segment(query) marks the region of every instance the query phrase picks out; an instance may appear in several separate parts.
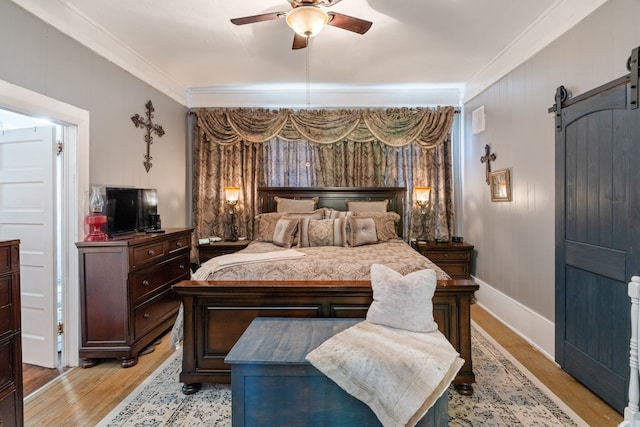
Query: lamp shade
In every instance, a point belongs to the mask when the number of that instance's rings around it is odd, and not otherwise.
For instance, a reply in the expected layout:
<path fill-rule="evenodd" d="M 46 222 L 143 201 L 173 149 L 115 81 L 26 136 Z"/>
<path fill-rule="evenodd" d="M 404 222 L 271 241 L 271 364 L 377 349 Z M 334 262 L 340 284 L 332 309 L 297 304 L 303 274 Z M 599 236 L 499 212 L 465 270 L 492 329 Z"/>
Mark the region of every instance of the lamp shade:
<path fill-rule="evenodd" d="M 238 187 L 226 187 L 224 188 L 225 194 L 225 200 L 228 202 L 237 202 L 239 199 L 240 188 Z"/>
<path fill-rule="evenodd" d="M 423 187 L 414 187 L 417 202 L 425 203 L 429 201 L 430 197 L 431 187 L 425 186 Z"/>
<path fill-rule="evenodd" d="M 314 6 L 298 6 L 289 12 L 286 16 L 286 23 L 298 34 L 307 37 L 312 37 L 319 33 L 327 23 L 329 18 L 326 12 L 318 7 Z"/>

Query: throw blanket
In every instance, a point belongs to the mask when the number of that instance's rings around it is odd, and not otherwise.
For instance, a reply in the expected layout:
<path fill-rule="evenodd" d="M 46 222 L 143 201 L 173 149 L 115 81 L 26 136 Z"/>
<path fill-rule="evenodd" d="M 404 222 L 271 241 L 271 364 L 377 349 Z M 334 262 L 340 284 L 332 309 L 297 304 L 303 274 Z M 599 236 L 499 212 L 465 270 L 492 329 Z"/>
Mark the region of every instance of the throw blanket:
<path fill-rule="evenodd" d="M 276 251 L 261 253 L 248 253 L 242 252 L 224 255 L 213 258 L 202 264 L 200 268 L 192 275 L 192 280 L 207 280 L 210 274 L 227 267 L 238 265 L 264 262 L 276 260 L 301 258 L 307 254 L 291 249 L 286 250 Z"/>
<path fill-rule="evenodd" d="M 364 321 L 332 337 L 307 355 L 307 360 L 314 366 L 350 394 L 368 405 L 384 426 L 414 426 L 426 413 L 448 387 L 464 362 L 446 338 L 438 331 L 427 333 L 417 333 L 378 325 Z"/>
<path fill-rule="evenodd" d="M 210 274 L 227 267 L 243 264 L 248 264 L 272 261 L 274 260 L 293 259 L 306 256 L 307 254 L 291 249 L 260 253 L 242 253 L 242 252 L 224 255 L 213 258 L 202 264 L 200 268 L 192 275 L 191 280 L 207 280 Z M 170 346 L 173 348 L 178 348 L 183 338 L 183 317 L 184 315 L 182 303 L 170 335 Z"/>

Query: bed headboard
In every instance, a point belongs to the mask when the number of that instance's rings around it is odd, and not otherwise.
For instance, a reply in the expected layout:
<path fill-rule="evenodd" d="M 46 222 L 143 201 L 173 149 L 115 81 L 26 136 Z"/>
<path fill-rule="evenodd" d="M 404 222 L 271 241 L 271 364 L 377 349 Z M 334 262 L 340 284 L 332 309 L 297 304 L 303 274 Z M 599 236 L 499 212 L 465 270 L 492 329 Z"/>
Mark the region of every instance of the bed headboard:
<path fill-rule="evenodd" d="M 399 235 L 402 235 L 403 226 L 402 222 L 404 217 L 404 206 L 406 194 L 406 188 L 402 187 L 260 187 L 258 190 L 258 208 L 260 213 L 276 212 L 276 203 L 274 199 L 275 196 L 284 198 L 299 199 L 319 197 L 318 208 L 324 207 L 331 208 L 342 211 L 346 210 L 346 200 L 366 201 L 389 200 L 388 211 L 394 211 L 400 215 L 400 222 L 398 225 Z"/>

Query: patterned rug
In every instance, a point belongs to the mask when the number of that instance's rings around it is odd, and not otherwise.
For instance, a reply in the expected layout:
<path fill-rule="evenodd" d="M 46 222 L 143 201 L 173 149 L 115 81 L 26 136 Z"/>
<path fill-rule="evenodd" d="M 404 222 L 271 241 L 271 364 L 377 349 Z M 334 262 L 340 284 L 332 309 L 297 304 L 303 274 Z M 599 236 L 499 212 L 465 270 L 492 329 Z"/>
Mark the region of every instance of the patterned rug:
<path fill-rule="evenodd" d="M 461 396 L 450 387 L 449 391 L 449 426 L 578 426 L 587 425 L 478 326 L 472 323 L 472 354 L 476 379 L 473 396 Z M 231 425 L 231 391 L 229 385 L 204 384 L 200 392 L 186 397 L 181 391 L 182 384 L 177 381 L 181 367 L 181 352 L 177 351 L 118 406 L 100 422 L 98 426 L 195 426 L 226 427 Z"/>

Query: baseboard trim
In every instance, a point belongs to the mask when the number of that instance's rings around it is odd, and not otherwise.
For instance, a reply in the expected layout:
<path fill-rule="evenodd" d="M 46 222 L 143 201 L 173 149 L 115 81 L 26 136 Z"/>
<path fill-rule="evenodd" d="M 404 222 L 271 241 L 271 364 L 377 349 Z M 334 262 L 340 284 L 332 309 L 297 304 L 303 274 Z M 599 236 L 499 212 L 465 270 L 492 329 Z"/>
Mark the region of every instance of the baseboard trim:
<path fill-rule="evenodd" d="M 474 281 L 479 284 L 479 290 L 475 293 L 477 304 L 511 329 L 548 358 L 555 363 L 554 359 L 555 349 L 555 324 L 542 316 L 486 283 L 473 276 Z"/>

